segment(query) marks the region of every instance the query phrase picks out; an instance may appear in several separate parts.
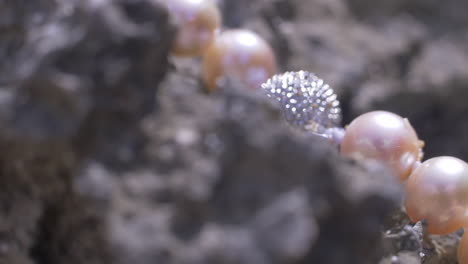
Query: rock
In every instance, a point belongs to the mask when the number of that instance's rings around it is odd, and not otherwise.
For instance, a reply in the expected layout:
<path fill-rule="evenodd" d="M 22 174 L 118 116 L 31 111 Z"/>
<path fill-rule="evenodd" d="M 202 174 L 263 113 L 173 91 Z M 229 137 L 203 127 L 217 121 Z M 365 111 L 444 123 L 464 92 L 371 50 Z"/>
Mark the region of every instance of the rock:
<path fill-rule="evenodd" d="M 288 261 L 296 261 L 304 257 L 315 242 L 317 235 L 317 226 L 310 207 L 306 190 L 297 189 L 290 192 L 279 197 L 278 200 L 258 213 L 254 218 L 252 229 L 263 248 L 271 255 L 271 263 L 276 262 L 280 263 Z"/>
<path fill-rule="evenodd" d="M 148 1 L 62 1 L 17 1 L 0 3 L 2 18 L 0 22 L 4 39 L 0 47 L 2 76 L 0 82 L 1 105 L 0 124 L 0 142 L 5 152 L 0 158 L 2 176 L 0 180 L 1 226 L 1 263 L 108 263 L 112 261 L 103 221 L 105 217 L 97 208 L 90 196 L 76 192 L 74 177 L 79 171 L 84 159 L 108 151 L 115 153 L 115 140 L 131 134 L 130 124 L 135 124 L 154 107 L 154 93 L 167 68 L 167 55 L 173 30 L 164 9 Z"/>
<path fill-rule="evenodd" d="M 402 209 L 402 186 L 379 164 L 354 162 L 340 157 L 336 147 L 320 138 L 297 131 L 286 125 L 275 104 L 268 101 L 262 93 L 244 89 L 236 80 L 226 80 L 213 94 L 207 94 L 199 78 L 200 60 L 175 59 L 168 55 L 176 28 L 159 0 L 35 0 L 0 1 L 0 28 L 3 32 L 0 47 L 0 140 L 3 151 L 0 157 L 0 263 L 118 263 L 216 264 L 223 263 L 337 263 L 455 263 L 455 251 L 460 233 L 444 236 L 426 236 L 423 223 L 411 223 Z M 311 70 L 333 86 L 342 104 L 345 125 L 362 112 L 387 109 L 408 118 L 426 144 L 425 153 L 427 158 L 437 155 L 452 155 L 468 160 L 466 105 L 468 60 L 466 54 L 467 5 L 463 0 L 432 1 L 302 0 L 269 0 L 239 1 L 217 0 L 223 13 L 225 27 L 245 27 L 255 30 L 275 48 L 281 70 Z"/>

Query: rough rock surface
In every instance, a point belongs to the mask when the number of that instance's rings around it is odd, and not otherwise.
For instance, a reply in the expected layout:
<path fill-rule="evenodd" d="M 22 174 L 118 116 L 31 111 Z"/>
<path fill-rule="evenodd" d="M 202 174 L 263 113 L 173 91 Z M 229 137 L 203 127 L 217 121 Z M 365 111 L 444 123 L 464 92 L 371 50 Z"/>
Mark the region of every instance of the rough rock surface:
<path fill-rule="evenodd" d="M 4 149 L 0 162 L 0 263 L 16 264 L 95 263 L 140 264 L 299 263 L 355 264 L 376 263 L 456 263 L 456 247 L 462 231 L 446 236 L 428 236 L 424 231 L 424 223 L 411 223 L 401 208 L 403 193 L 401 186 L 378 164 L 356 164 L 339 156 L 336 147 L 319 138 L 301 133 L 286 126 L 276 108 L 261 93 L 246 90 L 233 80 L 226 82 L 216 93 L 207 94 L 199 80 L 200 60 L 176 60 L 169 56 L 170 44 L 177 28 L 164 8 L 154 0 L 0 0 L 0 72 L 0 144 Z M 245 27 L 256 31 L 272 43 L 282 70 L 308 70 L 316 73 L 334 87 L 342 101 L 345 124 L 363 112 L 379 109 L 392 111 L 409 118 L 426 144 L 424 156 L 453 155 L 468 161 L 468 125 L 466 101 L 468 97 L 468 17 L 468 2 L 461 0 L 436 1 L 430 0 L 285 0 L 218 0 L 226 28 Z"/>

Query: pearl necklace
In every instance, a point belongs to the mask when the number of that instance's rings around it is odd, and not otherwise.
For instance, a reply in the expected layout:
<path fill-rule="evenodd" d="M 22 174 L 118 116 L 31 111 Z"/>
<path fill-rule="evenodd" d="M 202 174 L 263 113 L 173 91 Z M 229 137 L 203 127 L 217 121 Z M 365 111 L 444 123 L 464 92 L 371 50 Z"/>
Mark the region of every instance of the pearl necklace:
<path fill-rule="evenodd" d="M 227 30 L 220 33 L 221 14 L 213 0 L 166 0 L 165 2 L 179 28 L 175 38 L 172 51 L 173 55 L 181 57 L 192 57 L 203 56 L 202 79 L 208 91 L 213 92 L 221 79 L 227 77 L 241 81 L 246 87 L 255 89 L 261 86 L 266 95 L 279 104 L 282 113 L 288 123 L 297 128 L 322 137 L 339 146 L 342 155 L 358 161 L 369 160 L 377 161 L 387 167 L 406 188 L 406 196 L 405 207 L 408 215 L 413 222 L 427 220 L 427 232 L 431 234 L 448 234 L 468 225 L 468 164 L 458 158 L 445 156 L 432 158 L 421 163 L 424 142 L 419 139 L 414 129 L 407 119 L 386 111 L 375 111 L 363 114 L 355 119 L 345 128 L 340 127 L 341 117 L 340 104 L 332 88 L 314 74 L 305 71 L 291 72 L 275 75 L 277 68 L 274 52 L 268 43 L 255 33 L 246 29 Z M 458 259 L 461 264 L 468 264 L 468 235 L 462 237 L 458 251 Z"/>
<path fill-rule="evenodd" d="M 304 130 L 324 137 L 339 145 L 341 154 L 358 161 L 371 160 L 378 161 L 389 169 L 398 180 L 405 184 L 406 194 L 405 207 L 408 215 L 413 222 L 427 220 L 427 233 L 443 235 L 451 233 L 468 225 L 468 164 L 458 158 L 446 156 L 432 158 L 421 163 L 423 154 L 422 149 L 424 142 L 419 140 L 415 131 L 407 119 L 386 111 L 375 111 L 363 114 L 355 119 L 345 128 L 339 127 L 340 114 L 339 103 L 332 89 L 312 73 L 301 71 L 299 72 L 289 72 L 274 76 L 262 85 L 262 88 L 270 98 L 279 103 L 281 111 L 289 124 Z M 459 263 L 464 264 L 468 263 L 468 235 L 462 238 L 458 251 Z"/>
<path fill-rule="evenodd" d="M 448 234 L 468 225 L 468 217 L 466 213 L 468 209 L 468 164 L 461 160 L 453 157 L 436 157 L 421 163 L 423 142 L 419 140 L 415 131 L 407 119 L 386 111 L 375 111 L 363 114 L 355 119 L 345 128 L 340 128 L 337 123 L 340 118 L 339 103 L 332 89 L 321 80 L 311 73 L 302 72 L 291 72 L 274 76 L 261 86 L 270 98 L 279 103 L 281 111 L 288 123 L 309 132 L 323 136 L 340 145 L 340 151 L 342 155 L 358 161 L 371 160 L 378 161 L 388 168 L 398 180 L 402 182 L 406 180 L 406 210 L 411 220 L 415 222 L 425 219 L 428 224 L 427 231 L 432 234 Z"/>

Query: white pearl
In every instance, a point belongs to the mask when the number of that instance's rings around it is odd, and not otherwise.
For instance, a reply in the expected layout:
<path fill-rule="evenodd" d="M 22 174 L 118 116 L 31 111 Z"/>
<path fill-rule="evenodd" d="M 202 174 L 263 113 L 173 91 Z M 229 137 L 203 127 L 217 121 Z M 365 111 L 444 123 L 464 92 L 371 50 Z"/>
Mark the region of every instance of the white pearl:
<path fill-rule="evenodd" d="M 384 111 L 375 111 L 361 115 L 351 122 L 347 127 L 341 145 L 341 153 L 345 156 L 353 158 L 357 160 L 365 160 L 370 159 L 379 161 L 388 166 L 393 172 L 398 179 L 403 180 L 409 175 L 415 163 L 421 159 L 423 142 L 419 140 L 415 131 L 407 120 L 395 114 Z"/>
<path fill-rule="evenodd" d="M 220 12 L 215 3 L 211 0 L 166 0 L 166 3 L 171 14 L 175 19 L 179 27 L 173 45 L 172 50 L 173 54 L 177 56 L 190 57 L 202 55 L 214 40 L 221 23 L 221 17 Z"/>
<path fill-rule="evenodd" d="M 415 222 L 426 219 L 428 224 L 428 232 L 434 234 L 448 234 L 461 228 L 468 225 L 468 164 L 462 160 L 454 157 L 444 156 L 430 159 L 424 162 L 411 173 L 406 185 L 406 209 L 409 217 Z"/>
<path fill-rule="evenodd" d="M 259 88 L 262 83 L 275 74 L 277 70 L 275 56 L 272 49 L 269 44 L 253 31 L 238 29 L 236 30 L 230 30 L 223 32 L 207 50 L 203 60 L 203 79 L 208 90 L 212 91 L 216 88 L 217 82 L 221 77 L 228 77 L 235 78 L 243 83 L 249 88 Z"/>

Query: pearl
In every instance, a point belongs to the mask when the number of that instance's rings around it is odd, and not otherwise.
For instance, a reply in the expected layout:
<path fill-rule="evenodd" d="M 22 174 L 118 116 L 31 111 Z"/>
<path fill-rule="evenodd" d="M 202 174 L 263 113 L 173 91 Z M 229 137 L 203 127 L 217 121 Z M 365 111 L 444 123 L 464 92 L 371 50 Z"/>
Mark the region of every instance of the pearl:
<path fill-rule="evenodd" d="M 240 81 L 249 88 L 259 88 L 263 82 L 276 73 L 277 68 L 276 63 L 275 56 L 272 49 L 268 43 L 255 33 L 248 30 L 236 29 L 238 30 L 229 30 L 222 33 L 209 48 L 206 52 L 203 62 L 203 80 L 208 90 L 212 91 L 216 88 L 217 82 L 221 77 L 226 77 L 234 78 Z"/>
<path fill-rule="evenodd" d="M 341 152 L 344 156 L 353 158 L 357 160 L 365 160 L 370 159 L 380 161 L 390 169 L 398 179 L 402 180 L 406 179 L 415 164 L 421 159 L 423 142 L 419 140 L 415 131 L 408 120 L 390 112 L 382 111 L 375 111 L 361 115 L 351 122 L 346 128 L 344 136 L 341 145 Z"/>
<path fill-rule="evenodd" d="M 465 229 L 464 235 L 462 237 L 459 243 L 457 253 L 458 263 L 461 264 L 468 264 L 468 231 Z"/>
<path fill-rule="evenodd" d="M 179 26 L 172 49 L 172 53 L 177 56 L 188 57 L 193 57 L 202 55 L 214 40 L 221 23 L 221 17 L 220 12 L 213 0 L 166 0 L 169 11 L 175 19 Z"/>
<path fill-rule="evenodd" d="M 428 232 L 432 234 L 448 234 L 461 228 L 468 225 L 468 164 L 457 158 L 444 156 L 430 159 L 424 162 L 411 173 L 406 185 L 406 207 L 407 213 L 411 220 L 415 222 L 426 219 L 428 224 Z"/>

